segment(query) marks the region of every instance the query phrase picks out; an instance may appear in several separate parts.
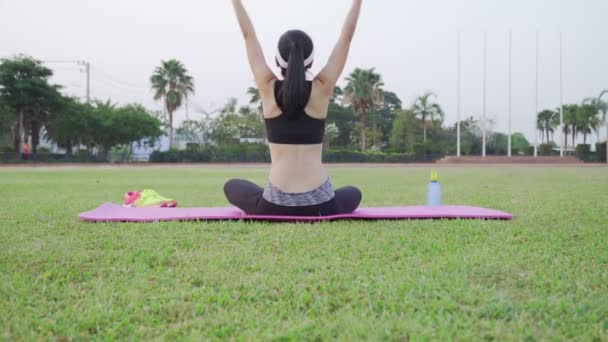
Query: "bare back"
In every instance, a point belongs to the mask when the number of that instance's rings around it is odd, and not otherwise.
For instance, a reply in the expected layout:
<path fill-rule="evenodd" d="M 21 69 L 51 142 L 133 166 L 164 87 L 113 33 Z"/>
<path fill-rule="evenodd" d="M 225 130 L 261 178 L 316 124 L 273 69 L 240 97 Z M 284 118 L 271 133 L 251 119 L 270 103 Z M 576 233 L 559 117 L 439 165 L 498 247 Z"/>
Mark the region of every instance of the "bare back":
<path fill-rule="evenodd" d="M 306 192 L 319 187 L 327 180 L 328 174 L 322 163 L 323 144 L 309 145 L 289 145 L 268 143 L 272 161 L 269 178 L 271 183 L 285 192 L 296 193 Z M 324 86 L 320 81 L 315 79 L 312 84 L 310 99 L 304 111 L 313 118 L 326 120 L 330 97 L 326 93 Z M 262 94 L 262 102 L 264 110 L 264 119 L 270 119 L 283 114 L 276 101 L 274 94 Z M 276 79 L 271 82 L 271 89 L 274 89 Z"/>

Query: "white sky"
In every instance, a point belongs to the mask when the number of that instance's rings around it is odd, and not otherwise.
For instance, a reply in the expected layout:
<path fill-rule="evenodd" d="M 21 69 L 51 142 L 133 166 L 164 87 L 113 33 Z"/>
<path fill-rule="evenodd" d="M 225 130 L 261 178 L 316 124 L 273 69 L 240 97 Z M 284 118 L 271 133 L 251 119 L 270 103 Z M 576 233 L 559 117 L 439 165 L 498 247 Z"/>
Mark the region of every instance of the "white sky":
<path fill-rule="evenodd" d="M 508 31 L 513 30 L 513 130 L 523 132 L 532 140 L 534 135 L 535 31 L 540 29 L 540 109 L 559 107 L 559 31 L 564 34 L 564 99 L 565 103 L 578 102 L 608 88 L 608 0 L 440 0 L 418 1 L 390 0 L 366 0 L 344 76 L 356 67 L 374 67 L 383 77 L 386 89 L 396 92 L 405 104 L 410 104 L 415 96 L 429 90 L 437 93 L 450 124 L 456 121 L 457 48 L 456 33 L 462 31 L 462 117 L 482 114 L 483 31 L 488 33 L 488 114 L 496 120 L 496 129 L 507 131 L 508 91 Z M 239 30 L 229 0 L 168 1 L 148 0 L 46 0 L 0 0 L 0 56 L 25 53 L 42 60 L 88 60 L 91 64 L 91 91 L 94 98 L 112 100 L 119 103 L 140 102 L 156 111 L 162 107 L 152 100 L 148 82 L 149 77 L 161 59 L 177 58 L 183 62 L 196 80 L 196 95 L 191 102 L 191 117 L 200 117 L 195 108 L 211 109 L 224 103 L 228 97 L 237 96 L 244 104 L 247 100 L 246 89 L 253 84 Z M 327 58 L 351 2 L 347 0 L 245 0 L 268 59 L 271 63 L 278 38 L 286 29 L 297 28 L 307 31 L 315 40 L 317 55 L 315 73 Z M 56 72 L 55 82 L 66 86 L 65 93 L 85 97 L 85 77 L 75 64 L 49 64 Z M 176 116 L 178 121 L 186 117 L 183 111 Z"/>

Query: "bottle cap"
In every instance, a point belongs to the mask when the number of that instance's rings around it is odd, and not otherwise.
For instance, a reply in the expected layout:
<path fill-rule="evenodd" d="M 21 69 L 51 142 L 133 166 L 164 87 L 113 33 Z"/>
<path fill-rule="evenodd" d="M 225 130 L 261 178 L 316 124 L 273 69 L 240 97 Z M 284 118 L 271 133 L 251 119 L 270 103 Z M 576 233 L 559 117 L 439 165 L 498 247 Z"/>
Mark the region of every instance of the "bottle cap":
<path fill-rule="evenodd" d="M 433 170 L 431 172 L 431 181 L 433 182 L 437 182 L 438 180 L 438 175 L 437 171 Z"/>

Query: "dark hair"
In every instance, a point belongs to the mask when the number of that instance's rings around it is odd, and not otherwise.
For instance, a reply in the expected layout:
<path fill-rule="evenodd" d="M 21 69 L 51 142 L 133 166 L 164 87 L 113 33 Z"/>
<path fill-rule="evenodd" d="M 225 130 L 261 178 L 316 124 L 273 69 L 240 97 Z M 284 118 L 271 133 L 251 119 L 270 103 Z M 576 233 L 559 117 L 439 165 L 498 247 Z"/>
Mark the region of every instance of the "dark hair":
<path fill-rule="evenodd" d="M 281 57 L 288 62 L 288 68 L 281 70 L 284 80 L 279 96 L 281 97 L 283 110 L 289 110 L 290 113 L 297 112 L 292 109 L 300 109 L 305 107 L 309 99 L 309 89 L 306 80 L 306 71 L 311 65 L 304 66 L 304 62 L 312 53 L 314 48 L 312 40 L 305 32 L 298 30 L 291 30 L 283 34 L 279 40 L 278 49 Z"/>

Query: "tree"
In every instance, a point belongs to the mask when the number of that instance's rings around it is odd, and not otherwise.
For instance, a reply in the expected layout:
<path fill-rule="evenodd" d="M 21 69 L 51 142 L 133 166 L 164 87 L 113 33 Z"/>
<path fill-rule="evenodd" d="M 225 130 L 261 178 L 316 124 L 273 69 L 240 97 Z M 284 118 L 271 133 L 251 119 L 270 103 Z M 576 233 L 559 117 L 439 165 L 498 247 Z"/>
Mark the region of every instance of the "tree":
<path fill-rule="evenodd" d="M 529 147 L 530 147 L 530 143 L 529 142 L 525 137 L 523 133 L 517 132 L 512 135 L 512 150 L 513 150 L 518 154 L 524 154 Z"/>
<path fill-rule="evenodd" d="M 96 102 L 92 109 L 87 126 L 87 132 L 90 138 L 89 144 L 97 145 L 100 149 L 102 160 L 107 160 L 110 150 L 116 146 L 121 146 L 130 145 L 135 142 L 139 142 L 145 145 L 153 145 L 162 134 L 161 123 L 159 119 L 150 115 L 145 108 L 140 105 L 133 104 L 122 107 L 117 107 L 109 101 L 105 102 Z"/>
<path fill-rule="evenodd" d="M 476 155 L 481 154 L 482 150 L 482 131 L 478 121 L 474 116 L 470 116 L 461 122 L 461 153 L 464 155 Z M 454 131 L 456 131 L 457 125 L 456 123 L 454 126 Z"/>
<path fill-rule="evenodd" d="M 390 138 L 392 134 L 392 127 L 395 120 L 396 114 L 397 111 L 402 109 L 402 102 L 394 92 L 386 91 L 382 91 L 382 103 L 369 115 L 372 121 L 372 145 L 378 145 L 383 146 L 390 145 Z"/>
<path fill-rule="evenodd" d="M 41 62 L 29 57 L 21 56 L 11 59 L 0 59 L 0 103 L 12 110 L 16 114 L 15 119 L 16 123 L 13 124 L 15 149 L 21 154 L 23 150 L 23 143 L 26 139 L 26 133 L 33 134 L 35 151 L 41 126 L 45 123 L 46 117 L 50 108 L 59 98 L 58 86 L 50 85 L 49 80 L 53 73 L 50 69 L 42 66 Z"/>
<path fill-rule="evenodd" d="M 552 118 L 552 120 L 551 124 L 554 128 L 559 129 L 560 129 L 561 121 L 560 123 L 561 118 L 560 111 L 561 113 L 561 108 L 556 108 L 555 110 L 555 114 Z M 552 134 L 553 139 L 555 130 L 551 132 Z M 561 143 L 560 144 L 556 144 L 556 145 L 560 145 Z"/>
<path fill-rule="evenodd" d="M 601 95 L 608 94 L 608 90 L 602 93 L 599 98 L 588 98 L 583 101 L 583 106 L 590 106 L 589 110 L 591 110 L 595 113 L 594 117 L 597 119 L 592 119 L 591 125 L 593 126 L 601 121 L 605 122 L 608 126 L 608 102 L 601 100 Z M 593 129 L 599 132 L 599 125 Z M 608 130 L 607 132 L 607 138 L 608 136 Z"/>
<path fill-rule="evenodd" d="M 419 116 L 423 124 L 424 136 L 424 141 L 426 144 L 427 138 L 427 127 L 432 127 L 433 121 L 436 120 L 442 121 L 444 117 L 444 113 L 440 105 L 431 101 L 431 97 L 436 97 L 436 95 L 430 92 L 421 96 L 416 99 L 412 108 L 415 115 Z"/>
<path fill-rule="evenodd" d="M 240 139 L 239 133 L 238 116 L 234 113 L 223 113 L 212 122 L 211 137 L 215 144 L 220 145 L 230 145 L 237 144 Z"/>
<path fill-rule="evenodd" d="M 332 104 L 340 102 L 342 97 L 344 94 L 343 90 L 338 86 L 335 86 L 334 89 L 332 96 L 330 98 L 330 103 Z"/>
<path fill-rule="evenodd" d="M 337 139 L 339 135 L 339 129 L 336 124 L 332 123 L 327 125 L 325 131 L 325 145 L 327 148 L 331 148 L 331 147 Z"/>
<path fill-rule="evenodd" d="M 243 106 L 238 110 L 239 116 L 239 122 L 238 120 L 240 135 L 241 138 L 254 139 L 264 139 L 265 135 L 264 127 L 259 117 L 258 112 L 252 111 L 250 107 Z"/>
<path fill-rule="evenodd" d="M 87 131 L 91 118 L 92 107 L 88 104 L 82 104 L 76 98 L 66 97 L 61 97 L 61 101 L 58 107 L 51 112 L 49 119 L 45 125 L 46 138 L 55 143 L 60 147 L 66 149 L 66 154 L 70 157 L 73 153 L 73 147 L 78 146 L 82 144 L 86 145 L 90 137 Z"/>
<path fill-rule="evenodd" d="M 572 142 L 573 148 L 575 144 L 575 140 L 577 132 L 577 112 L 580 107 L 576 104 L 572 104 L 568 105 L 563 105 L 563 127 L 562 131 L 564 135 L 564 147 L 567 151 L 568 145 L 568 136 L 571 132 L 572 136 Z"/>
<path fill-rule="evenodd" d="M 542 142 L 544 137 L 547 140 L 543 140 L 547 143 L 549 143 L 549 139 L 550 133 L 553 133 L 557 123 L 556 120 L 558 113 L 552 110 L 544 110 L 537 114 L 537 128 L 541 133 L 541 140 Z"/>
<path fill-rule="evenodd" d="M 361 131 L 360 133 L 361 137 L 360 141 L 362 153 L 366 150 L 367 146 L 366 141 L 366 134 L 367 128 L 366 124 L 367 114 L 374 109 L 375 106 L 383 101 L 382 97 L 383 93 L 381 87 L 384 85 L 381 80 L 381 76 L 375 73 L 374 68 L 370 69 L 363 69 L 357 68 L 345 79 L 348 83 L 344 90 L 344 94 L 343 99 L 344 103 L 351 106 L 356 115 L 360 116 Z"/>
<path fill-rule="evenodd" d="M 487 150 L 488 154 L 501 155 L 506 155 L 508 148 L 508 136 L 505 134 L 496 132 L 494 133 L 490 133 L 488 137 L 487 144 Z"/>
<path fill-rule="evenodd" d="M 31 137 L 32 152 L 37 154 L 37 148 L 40 142 L 40 138 L 41 130 L 48 125 L 51 119 L 53 112 L 60 110 L 62 106 L 63 96 L 58 92 L 59 86 L 52 86 L 48 88 L 46 96 L 40 98 L 36 105 L 30 108 L 26 113 L 24 124 L 25 131 L 27 136 Z"/>
<path fill-rule="evenodd" d="M 597 111 L 595 107 L 589 104 L 583 103 L 578 109 L 576 113 L 576 127 L 577 131 L 583 134 L 583 143 L 586 145 L 587 135 L 598 129 L 600 122 Z"/>
<path fill-rule="evenodd" d="M 415 137 L 415 128 L 418 124 L 418 120 L 412 110 L 398 110 L 395 114 L 395 119 L 392 128 L 389 143 L 392 148 L 410 153 L 414 153 Z"/>
<path fill-rule="evenodd" d="M 0 103 L 0 148 L 5 143 L 10 145 L 10 141 L 15 140 L 13 139 L 8 140 L 11 135 L 12 131 L 12 124 L 15 120 L 15 115 L 12 109 L 4 104 Z"/>
<path fill-rule="evenodd" d="M 201 145 L 207 144 L 209 138 L 208 135 L 208 124 L 203 120 L 198 121 L 194 120 L 186 120 L 182 122 L 180 127 L 176 129 L 177 139 L 185 141 L 188 143 L 193 143 Z"/>
<path fill-rule="evenodd" d="M 249 104 L 257 106 L 257 111 L 259 115 L 260 119 L 263 119 L 263 107 L 260 93 L 258 89 L 254 87 L 249 87 L 247 91 L 248 95 L 250 96 L 250 100 Z"/>
<path fill-rule="evenodd" d="M 334 148 L 340 147 L 345 148 L 349 148 L 354 145 L 350 137 L 355 127 L 353 108 L 340 106 L 338 103 L 330 103 L 329 105 L 327 119 L 327 125 L 335 124 L 338 130 L 338 137 L 333 141 L 332 146 Z"/>
<path fill-rule="evenodd" d="M 154 92 L 154 100 L 162 100 L 169 116 L 169 143 L 171 149 L 173 145 L 173 113 L 182 106 L 190 94 L 194 94 L 194 81 L 192 77 L 187 74 L 187 70 L 181 62 L 174 59 L 166 61 L 161 61 L 161 66 L 157 67 L 150 79 L 152 89 Z"/>
<path fill-rule="evenodd" d="M 602 100 L 603 95 L 608 95 L 608 90 L 604 90 L 597 98 L 588 98 L 583 101 L 583 105 L 587 105 L 591 106 L 596 114 L 595 116 L 596 118 L 592 124 L 593 125 L 598 124 L 596 130 L 597 132 L 599 129 L 599 124 L 600 118 L 606 125 L 606 143 L 608 146 L 608 102 Z M 608 161 L 608 147 L 606 156 Z"/>

